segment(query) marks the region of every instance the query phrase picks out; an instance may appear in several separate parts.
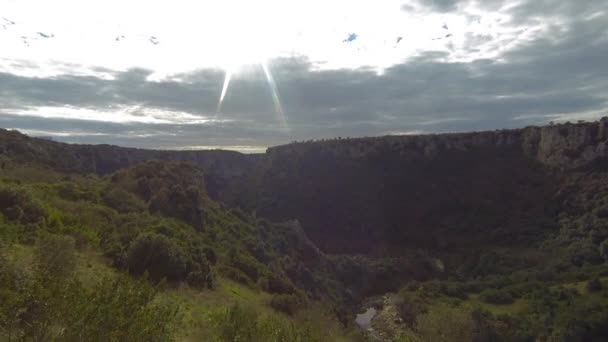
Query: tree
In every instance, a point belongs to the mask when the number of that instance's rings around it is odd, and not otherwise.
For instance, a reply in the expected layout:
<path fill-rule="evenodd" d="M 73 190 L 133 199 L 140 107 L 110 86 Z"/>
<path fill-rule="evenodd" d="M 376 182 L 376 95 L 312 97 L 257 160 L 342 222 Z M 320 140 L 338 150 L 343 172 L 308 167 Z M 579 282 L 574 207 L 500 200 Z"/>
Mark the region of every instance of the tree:
<path fill-rule="evenodd" d="M 187 262 L 184 251 L 176 243 L 165 236 L 160 234 L 150 232 L 146 232 L 140 234 L 131 244 L 127 252 L 127 264 L 129 272 L 133 274 L 140 275 L 147 271 L 152 280 L 157 281 L 166 278 L 169 280 L 176 280 L 184 278 L 187 268 Z"/>

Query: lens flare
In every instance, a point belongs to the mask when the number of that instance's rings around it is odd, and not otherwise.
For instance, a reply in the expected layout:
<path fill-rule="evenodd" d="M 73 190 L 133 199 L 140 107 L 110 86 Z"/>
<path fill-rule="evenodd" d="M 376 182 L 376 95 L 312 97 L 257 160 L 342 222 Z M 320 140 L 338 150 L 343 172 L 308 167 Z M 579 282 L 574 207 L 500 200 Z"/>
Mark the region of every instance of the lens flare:
<path fill-rule="evenodd" d="M 264 61 L 261 65 L 267 80 L 268 84 L 270 88 L 272 99 L 275 111 L 281 124 L 283 130 L 289 131 L 289 127 L 288 125 L 286 116 L 284 112 L 281 104 L 277 86 L 268 66 Z"/>
<path fill-rule="evenodd" d="M 288 125 L 287 118 L 285 114 L 281 103 L 277 86 L 273 76 L 267 63 L 265 62 L 260 62 L 259 64 L 263 71 L 271 93 L 271 97 L 275 113 L 280 124 L 281 131 L 288 132 L 291 130 Z M 235 71 L 235 68 L 225 68 L 225 75 L 221 92 L 216 111 L 213 120 L 216 120 L 218 116 L 222 111 L 222 107 Z"/>
<path fill-rule="evenodd" d="M 232 73 L 233 73 L 231 69 L 226 69 L 225 72 L 225 76 L 221 93 L 218 103 L 216 113 L 216 115 L 221 112 L 222 107 L 223 103 L 225 97 L 232 77 Z"/>

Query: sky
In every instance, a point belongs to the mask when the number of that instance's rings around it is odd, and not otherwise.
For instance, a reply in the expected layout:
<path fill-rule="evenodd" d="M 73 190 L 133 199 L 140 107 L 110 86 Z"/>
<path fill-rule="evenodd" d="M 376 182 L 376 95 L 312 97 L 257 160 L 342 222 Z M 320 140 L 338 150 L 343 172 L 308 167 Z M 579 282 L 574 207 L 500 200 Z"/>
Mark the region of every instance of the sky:
<path fill-rule="evenodd" d="M 327 1 L 255 0 L 162 1 L 0 0 L 0 127 L 74 143 L 109 143 L 123 146 L 162 149 L 197 149 L 220 148 L 259 153 L 269 146 L 310 139 L 471 131 L 520 127 L 564 121 L 591 120 L 608 115 L 608 7 L 605 0 L 373 0 Z"/>

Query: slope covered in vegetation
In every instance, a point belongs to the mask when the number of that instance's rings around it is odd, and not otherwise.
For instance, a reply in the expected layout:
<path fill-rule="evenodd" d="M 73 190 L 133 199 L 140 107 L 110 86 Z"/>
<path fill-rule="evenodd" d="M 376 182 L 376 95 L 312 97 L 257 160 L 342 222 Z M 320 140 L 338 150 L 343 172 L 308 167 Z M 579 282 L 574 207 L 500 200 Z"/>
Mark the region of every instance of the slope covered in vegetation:
<path fill-rule="evenodd" d="M 216 203 L 206 195 L 202 172 L 191 165 L 150 161 L 103 178 L 62 173 L 33 163 L 21 163 L 3 157 L 0 184 L 0 297 L 0 337 L 9 339 L 60 340 L 167 340 L 201 336 L 210 339 L 233 341 L 237 338 L 263 341 L 270 335 L 280 336 L 279 340 L 325 340 L 328 333 L 342 339 L 346 332 L 338 321 L 338 313 L 345 312 L 350 300 L 334 275 L 336 263 L 317 249 L 304 235 L 298 222 L 273 223 Z"/>
<path fill-rule="evenodd" d="M 222 151 L 179 152 L 127 149 L 111 146 L 69 145 L 27 137 L 16 132 L 0 131 L 0 215 L 2 251 L 0 322 L 3 336 L 31 339 L 142 339 L 219 340 L 284 341 L 382 339 L 412 341 L 602 341 L 608 337 L 608 121 L 502 131 L 410 137 L 384 137 L 296 143 L 269 149 L 265 155 L 245 155 Z M 358 308 L 378 310 L 365 337 L 352 330 Z"/>

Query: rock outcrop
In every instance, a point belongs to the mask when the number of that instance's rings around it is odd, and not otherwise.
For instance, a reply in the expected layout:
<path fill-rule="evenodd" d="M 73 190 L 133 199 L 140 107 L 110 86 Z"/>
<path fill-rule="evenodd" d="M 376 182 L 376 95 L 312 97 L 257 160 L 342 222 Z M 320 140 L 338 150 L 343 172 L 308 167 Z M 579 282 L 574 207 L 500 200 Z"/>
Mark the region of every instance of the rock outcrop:
<path fill-rule="evenodd" d="M 269 148 L 267 153 L 249 155 L 228 151 L 155 151 L 103 145 L 72 145 L 29 137 L 13 131 L 0 130 L 0 162 L 6 157 L 39 164 L 69 172 L 106 174 L 150 159 L 186 161 L 203 168 L 209 195 L 231 206 L 237 206 L 273 220 L 298 219 L 306 233 L 321 250 L 333 252 L 393 253 L 406 246 L 425 246 L 439 249 L 460 248 L 479 243 L 516 243 L 555 227 L 556 194 L 562 174 L 587 168 L 602 167 L 608 159 L 608 119 L 603 119 L 598 122 L 556 125 L 518 129 L 465 133 L 344 139 L 295 143 Z"/>

